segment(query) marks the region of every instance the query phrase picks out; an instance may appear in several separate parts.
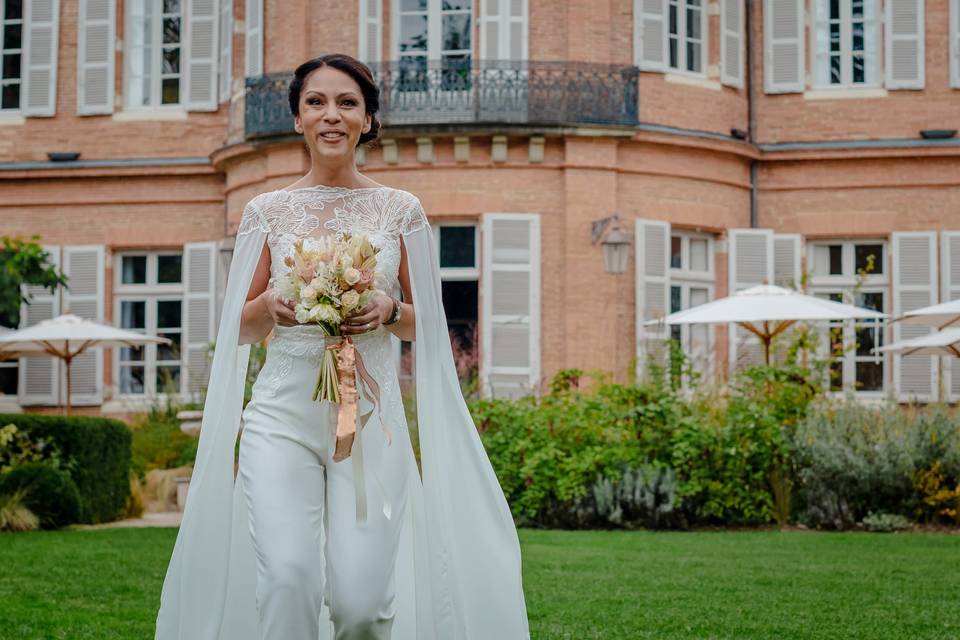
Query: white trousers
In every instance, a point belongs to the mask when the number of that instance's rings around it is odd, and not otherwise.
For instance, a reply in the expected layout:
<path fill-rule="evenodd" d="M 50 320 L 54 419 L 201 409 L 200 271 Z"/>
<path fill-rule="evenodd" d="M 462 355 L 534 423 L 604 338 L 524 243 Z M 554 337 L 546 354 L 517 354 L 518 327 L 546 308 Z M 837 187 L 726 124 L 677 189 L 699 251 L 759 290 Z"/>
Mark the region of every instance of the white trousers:
<path fill-rule="evenodd" d="M 336 416 L 329 404 L 310 400 L 318 371 L 315 358 L 298 358 L 271 345 L 251 400 L 244 411 L 244 425 L 240 443 L 239 472 L 243 478 L 257 568 L 256 594 L 260 640 L 316 640 L 320 634 L 321 607 L 325 599 L 336 640 L 389 640 L 396 610 L 395 574 L 401 524 L 406 503 L 407 456 L 413 455 L 407 429 L 396 429 L 389 447 L 377 417 L 372 417 L 361 433 L 367 504 L 367 521 L 358 524 L 353 473 L 354 455 L 340 462 L 332 462 Z M 390 422 L 406 424 L 402 419 Z"/>

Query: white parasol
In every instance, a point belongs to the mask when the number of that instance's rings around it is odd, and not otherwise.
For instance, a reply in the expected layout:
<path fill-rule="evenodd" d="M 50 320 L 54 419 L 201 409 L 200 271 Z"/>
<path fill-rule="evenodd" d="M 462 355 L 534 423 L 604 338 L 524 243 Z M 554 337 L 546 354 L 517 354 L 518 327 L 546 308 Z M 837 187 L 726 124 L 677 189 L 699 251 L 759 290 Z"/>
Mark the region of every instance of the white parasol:
<path fill-rule="evenodd" d="M 886 352 L 899 353 L 904 356 L 917 355 L 949 356 L 960 357 L 960 328 L 954 327 L 915 338 L 904 340 L 874 349 L 877 352 Z"/>

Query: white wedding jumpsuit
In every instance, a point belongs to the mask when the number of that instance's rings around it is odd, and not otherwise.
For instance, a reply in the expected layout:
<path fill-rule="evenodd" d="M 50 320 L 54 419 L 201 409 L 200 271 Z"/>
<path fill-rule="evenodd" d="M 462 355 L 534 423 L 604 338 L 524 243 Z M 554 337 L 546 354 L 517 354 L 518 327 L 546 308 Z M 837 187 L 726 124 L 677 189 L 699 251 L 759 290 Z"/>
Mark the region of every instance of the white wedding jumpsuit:
<path fill-rule="evenodd" d="M 383 326 L 352 339 L 367 368 L 379 385 L 381 405 L 361 431 L 350 458 L 334 463 L 336 405 L 311 400 L 325 344 L 318 325 L 300 325 L 292 327 L 275 326 L 264 365 L 253 387 L 252 398 L 244 410 L 239 462 L 249 512 L 250 532 L 258 563 L 256 596 L 261 640 L 316 640 L 321 607 L 324 598 L 338 639 L 389 639 L 395 611 L 395 565 L 407 489 L 408 465 L 413 454 L 400 394 L 391 335 Z M 379 250 L 377 257 L 378 288 L 399 296 L 400 231 L 395 189 L 376 188 L 347 190 L 325 187 L 276 191 L 262 208 L 271 229 L 267 239 L 271 255 L 271 278 L 277 278 L 288 270 L 283 261 L 299 238 L 308 246 L 316 236 L 363 232 Z M 357 522 L 357 499 L 353 465 L 360 454 L 367 515 L 364 522 Z M 360 394 L 359 415 L 374 409 L 366 397 Z"/>

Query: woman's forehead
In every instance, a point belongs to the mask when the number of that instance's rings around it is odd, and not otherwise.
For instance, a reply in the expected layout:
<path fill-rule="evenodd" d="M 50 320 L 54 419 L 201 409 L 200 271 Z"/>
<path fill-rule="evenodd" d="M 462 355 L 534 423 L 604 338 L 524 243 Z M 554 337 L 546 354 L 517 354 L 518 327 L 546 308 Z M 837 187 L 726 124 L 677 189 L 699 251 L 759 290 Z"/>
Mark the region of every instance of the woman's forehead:
<path fill-rule="evenodd" d="M 357 82 L 347 74 L 330 66 L 318 68 L 307 77 L 304 88 L 304 93 L 312 92 L 324 94 L 329 94 L 360 93 L 360 88 Z"/>

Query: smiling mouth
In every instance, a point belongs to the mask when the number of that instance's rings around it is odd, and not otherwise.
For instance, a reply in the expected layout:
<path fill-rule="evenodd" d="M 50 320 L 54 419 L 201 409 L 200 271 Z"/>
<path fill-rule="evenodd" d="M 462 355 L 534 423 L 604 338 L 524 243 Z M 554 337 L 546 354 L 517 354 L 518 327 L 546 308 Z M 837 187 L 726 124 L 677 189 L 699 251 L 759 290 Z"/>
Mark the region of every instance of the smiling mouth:
<path fill-rule="evenodd" d="M 346 134 L 342 132 L 325 132 L 320 134 L 320 137 L 326 140 L 338 140 L 346 136 Z"/>

